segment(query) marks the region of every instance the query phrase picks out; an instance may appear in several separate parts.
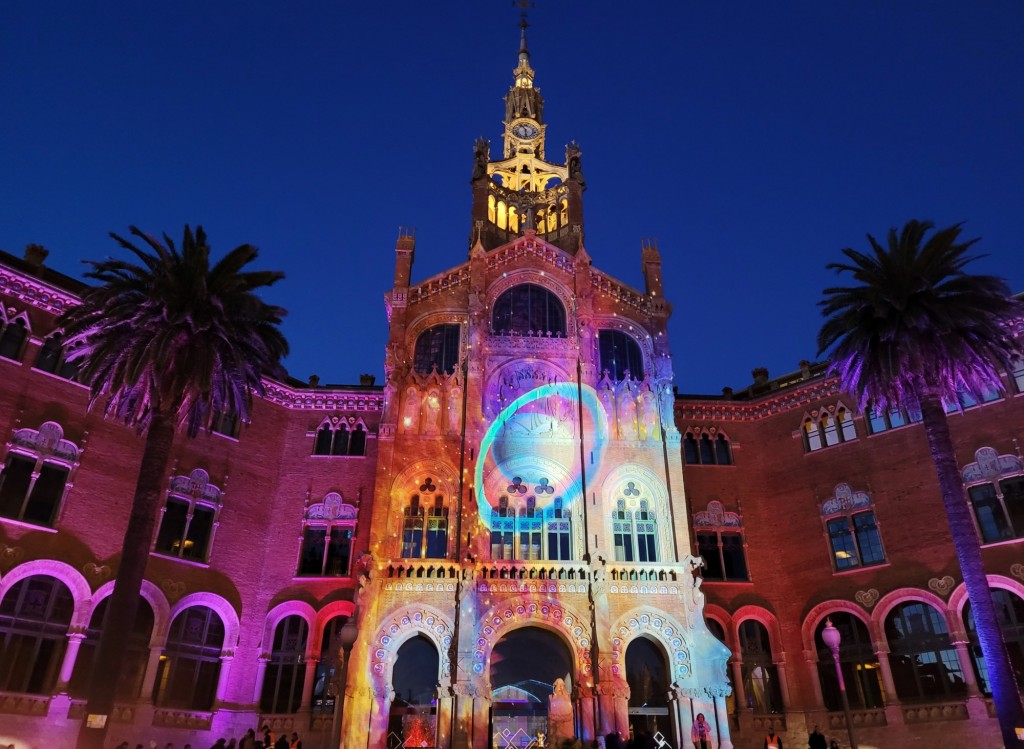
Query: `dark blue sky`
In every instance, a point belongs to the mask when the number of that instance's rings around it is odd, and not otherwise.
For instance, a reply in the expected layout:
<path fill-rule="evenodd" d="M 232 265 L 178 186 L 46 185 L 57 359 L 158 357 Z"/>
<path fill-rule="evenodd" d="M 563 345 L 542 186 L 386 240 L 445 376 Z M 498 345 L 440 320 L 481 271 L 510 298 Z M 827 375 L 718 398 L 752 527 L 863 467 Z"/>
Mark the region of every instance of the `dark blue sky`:
<path fill-rule="evenodd" d="M 530 48 L 547 109 L 549 156 L 561 158 L 563 143 L 575 138 L 584 150 L 586 245 L 597 267 L 640 288 L 640 239 L 657 237 L 663 255 L 677 383 L 683 392 L 717 393 L 723 385 L 743 387 L 756 365 L 781 375 L 814 355 L 821 289 L 834 281 L 824 264 L 910 218 L 967 223 L 966 234 L 981 237 L 979 270 L 1004 275 L 1015 290 L 1024 290 L 1019 244 L 1024 228 L 1024 3 L 984 1 L 622 2 L 539 0 L 531 13 Z M 291 310 L 285 328 L 294 352 L 285 363 L 296 378 L 318 372 L 323 382 L 354 383 L 362 371 L 381 375 L 386 326 L 382 296 L 391 283 L 397 226 L 417 227 L 416 282 L 466 259 L 473 141 L 480 133 L 500 143 L 503 103 L 517 52 L 517 10 L 506 0 L 423 2 L 87 2 L 7 0 L 0 5 L 0 247 L 19 255 L 30 241 L 50 248 L 50 266 L 77 276 L 80 260 L 114 253 L 107 231 L 125 232 L 130 224 L 179 238 L 184 222 L 204 225 L 217 252 L 247 241 L 261 248 L 260 266 L 284 270 L 288 278 L 267 296 Z"/>

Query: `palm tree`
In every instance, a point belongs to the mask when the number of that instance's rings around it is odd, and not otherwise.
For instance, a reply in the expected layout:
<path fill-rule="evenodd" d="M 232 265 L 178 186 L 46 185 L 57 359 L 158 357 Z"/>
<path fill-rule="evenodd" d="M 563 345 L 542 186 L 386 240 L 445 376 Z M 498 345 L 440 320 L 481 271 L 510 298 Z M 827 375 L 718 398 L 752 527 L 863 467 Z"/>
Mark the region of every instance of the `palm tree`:
<path fill-rule="evenodd" d="M 147 250 L 113 233 L 112 237 L 138 261 L 88 261 L 92 269 L 84 275 L 100 283 L 85 294 L 80 305 L 65 312 L 57 322 L 64 332 L 69 360 L 79 362 L 81 379 L 91 388 L 91 404 L 104 398 L 106 415 L 118 418 L 145 434 L 144 450 L 110 604 L 94 661 L 88 691 L 87 714 L 111 715 L 124 647 L 133 625 L 176 430 L 181 426 L 192 438 L 218 414 L 233 413 L 247 423 L 254 393 L 263 393 L 262 376 L 281 373 L 280 360 L 289 348 L 278 327 L 285 310 L 262 302 L 256 291 L 283 278 L 283 273 L 267 271 L 242 271 L 258 254 L 248 243 L 237 247 L 211 267 L 209 243 L 201 226 L 193 233 L 186 224 L 180 252 L 166 233 L 162 241 L 131 226 L 131 234 L 143 241 Z M 77 747 L 101 747 L 106 730 L 89 728 L 83 720 Z"/>
<path fill-rule="evenodd" d="M 1013 727 L 1024 725 L 1024 713 L 983 567 L 980 543 L 969 511 L 943 403 L 957 403 L 958 391 L 979 395 L 986 390 L 1003 389 L 1000 373 L 1020 351 L 1012 336 L 1012 322 L 1024 317 L 1024 304 L 1013 298 L 1004 280 L 993 276 L 968 274 L 963 268 L 975 259 L 965 254 L 977 240 L 959 241 L 960 224 L 927 235 L 934 224 L 912 220 L 900 231 L 890 229 L 886 248 L 868 234 L 873 255 L 844 248 L 848 263 L 830 263 L 827 268 L 852 275 L 858 286 L 826 288 L 821 304 L 826 321 L 818 334 L 819 355 L 828 350 L 833 372 L 839 376 L 843 388 L 857 397 L 861 407 L 919 406 L 957 556 L 972 609 L 1005 747 L 1019 747 Z"/>

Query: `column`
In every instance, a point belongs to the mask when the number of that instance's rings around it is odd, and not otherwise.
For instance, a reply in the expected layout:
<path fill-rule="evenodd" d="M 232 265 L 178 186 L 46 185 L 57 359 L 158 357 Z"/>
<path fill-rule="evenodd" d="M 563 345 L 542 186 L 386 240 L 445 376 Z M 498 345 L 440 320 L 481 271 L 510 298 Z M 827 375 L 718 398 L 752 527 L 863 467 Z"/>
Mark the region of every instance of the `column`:
<path fill-rule="evenodd" d="M 748 706 L 744 683 L 742 665 L 742 659 L 734 657 L 732 660 L 732 671 L 733 673 L 732 684 L 735 694 L 736 707 L 738 712 L 742 713 Z"/>
<path fill-rule="evenodd" d="M 804 651 L 805 659 L 809 680 L 813 687 L 814 709 L 820 711 L 824 711 L 825 707 L 819 674 L 817 656 L 809 651 Z"/>
<path fill-rule="evenodd" d="M 580 732 L 580 738 L 588 741 L 596 738 L 595 730 L 594 711 L 594 697 L 592 691 L 588 688 L 581 688 L 578 692 L 580 696 L 576 703 L 576 717 Z"/>
<path fill-rule="evenodd" d="M 300 712 L 309 712 L 311 709 L 312 696 L 317 667 L 319 659 L 311 657 L 305 659 L 305 672 L 301 699 L 299 709 Z M 258 684 L 262 684 L 263 672 L 258 666 L 257 680 Z"/>
<path fill-rule="evenodd" d="M 163 650 L 162 646 L 154 646 L 150 648 L 150 652 L 144 675 L 140 701 L 145 704 L 152 704 L 156 678 L 159 671 L 160 660 Z"/>
<path fill-rule="evenodd" d="M 70 682 L 81 644 L 85 637 L 85 634 L 81 632 L 69 632 L 67 636 L 68 640 L 68 644 L 60 667 L 59 678 L 55 691 L 58 693 L 63 693 L 67 691 L 68 683 Z"/>
<path fill-rule="evenodd" d="M 615 729 L 618 730 L 623 739 L 628 739 L 629 733 L 628 694 L 628 687 L 626 692 L 619 691 L 615 692 L 614 701 Z"/>
<path fill-rule="evenodd" d="M 600 724 L 598 727 L 599 734 L 605 736 L 613 731 L 618 730 L 615 717 L 614 697 L 611 691 L 611 686 L 607 683 L 598 685 L 598 693 L 597 698 L 600 708 Z"/>
<path fill-rule="evenodd" d="M 473 724 L 471 749 L 490 749 L 491 737 L 488 730 L 490 723 L 491 698 L 482 696 L 480 691 L 473 701 Z M 491 693 L 488 688 L 487 693 Z"/>
<path fill-rule="evenodd" d="M 221 663 L 216 692 L 215 706 L 228 701 L 226 694 L 231 663 L 233 660 L 233 655 L 222 655 L 220 658 Z"/>
<path fill-rule="evenodd" d="M 261 654 L 257 660 L 257 669 L 255 679 L 253 697 L 253 702 L 258 706 L 261 700 L 264 680 L 269 657 L 265 654 Z M 218 695 L 219 693 L 219 685 L 218 687 Z"/>
<path fill-rule="evenodd" d="M 956 641 L 954 645 L 963 676 L 966 682 L 968 698 L 980 698 L 982 695 L 975 675 L 971 657 L 968 648 L 968 643 L 965 641 Z"/>
<path fill-rule="evenodd" d="M 971 720 L 984 720 L 988 718 L 987 708 L 973 669 L 967 641 L 958 641 L 954 643 L 963 676 L 967 687 L 966 704 L 968 715 Z"/>
<path fill-rule="evenodd" d="M 373 748 L 386 746 L 387 732 L 391 705 L 394 697 L 394 690 L 389 686 L 384 686 L 372 691 L 369 721 L 369 739 L 368 746 Z"/>
<path fill-rule="evenodd" d="M 887 643 L 874 643 L 875 654 L 879 664 L 879 668 L 886 697 L 885 701 L 887 705 L 898 705 L 899 702 L 888 656 L 889 650 Z"/>
<path fill-rule="evenodd" d="M 791 703 L 790 693 L 786 671 L 785 660 L 778 660 L 775 664 L 780 684 L 780 688 L 783 704 L 781 707 L 783 713 L 789 711 Z"/>
<path fill-rule="evenodd" d="M 436 742 L 439 749 L 449 749 L 452 741 L 451 728 L 454 703 L 450 688 L 446 686 L 440 686 L 437 692 L 436 724 L 437 732 Z"/>
<path fill-rule="evenodd" d="M 344 693 L 337 696 L 338 700 L 344 700 L 343 720 L 341 730 L 342 739 L 346 748 L 354 749 L 371 746 L 370 741 L 369 730 L 372 718 L 373 706 L 376 701 L 372 686 L 350 687 Z M 328 749 L 338 749 L 334 746 Z"/>
<path fill-rule="evenodd" d="M 716 697 L 714 700 L 714 707 L 715 717 L 719 733 L 719 749 L 733 749 L 733 744 L 731 740 L 731 726 L 725 697 Z"/>
<path fill-rule="evenodd" d="M 693 718 L 691 707 L 691 700 L 679 689 L 673 689 L 670 693 L 670 704 L 674 713 L 676 729 L 675 743 L 680 749 L 692 747 L 691 736 Z"/>

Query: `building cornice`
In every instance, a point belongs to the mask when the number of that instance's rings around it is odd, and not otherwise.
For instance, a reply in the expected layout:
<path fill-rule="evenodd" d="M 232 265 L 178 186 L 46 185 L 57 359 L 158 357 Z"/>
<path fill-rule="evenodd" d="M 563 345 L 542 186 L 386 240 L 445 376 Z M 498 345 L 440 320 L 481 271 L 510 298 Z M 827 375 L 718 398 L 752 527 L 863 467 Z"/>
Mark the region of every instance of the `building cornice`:
<path fill-rule="evenodd" d="M 0 265 L 0 292 L 37 309 L 53 314 L 61 314 L 65 309 L 79 304 L 79 297 L 58 287 L 42 281 L 35 277 L 21 273 L 8 267 Z"/>
<path fill-rule="evenodd" d="M 739 402 L 719 399 L 702 401 L 698 399 L 676 400 L 674 412 L 678 424 L 687 420 L 714 421 L 757 421 L 784 413 L 805 409 L 809 404 L 840 394 L 839 379 L 834 376 L 811 381 L 784 391 L 777 391 L 752 402 Z"/>

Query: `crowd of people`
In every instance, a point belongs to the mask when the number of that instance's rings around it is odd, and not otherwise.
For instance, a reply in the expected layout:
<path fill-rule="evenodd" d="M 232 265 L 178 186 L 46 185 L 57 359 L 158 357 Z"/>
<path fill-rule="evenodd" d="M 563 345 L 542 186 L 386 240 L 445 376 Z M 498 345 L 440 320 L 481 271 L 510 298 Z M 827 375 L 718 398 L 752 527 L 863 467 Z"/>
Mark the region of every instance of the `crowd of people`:
<path fill-rule="evenodd" d="M 264 725 L 257 734 L 256 729 L 250 729 L 240 738 L 219 738 L 209 749 L 302 749 L 302 742 L 296 732 L 292 732 L 289 736 L 285 731 L 275 736 L 268 725 Z M 118 745 L 117 749 L 130 749 L 130 743 L 126 741 Z M 158 743 L 150 740 L 148 749 L 158 749 Z M 163 749 L 176 749 L 173 743 L 167 743 Z M 146 749 L 145 744 L 140 743 L 135 745 L 135 749 Z M 183 745 L 183 749 L 192 749 L 192 745 L 187 743 Z"/>

